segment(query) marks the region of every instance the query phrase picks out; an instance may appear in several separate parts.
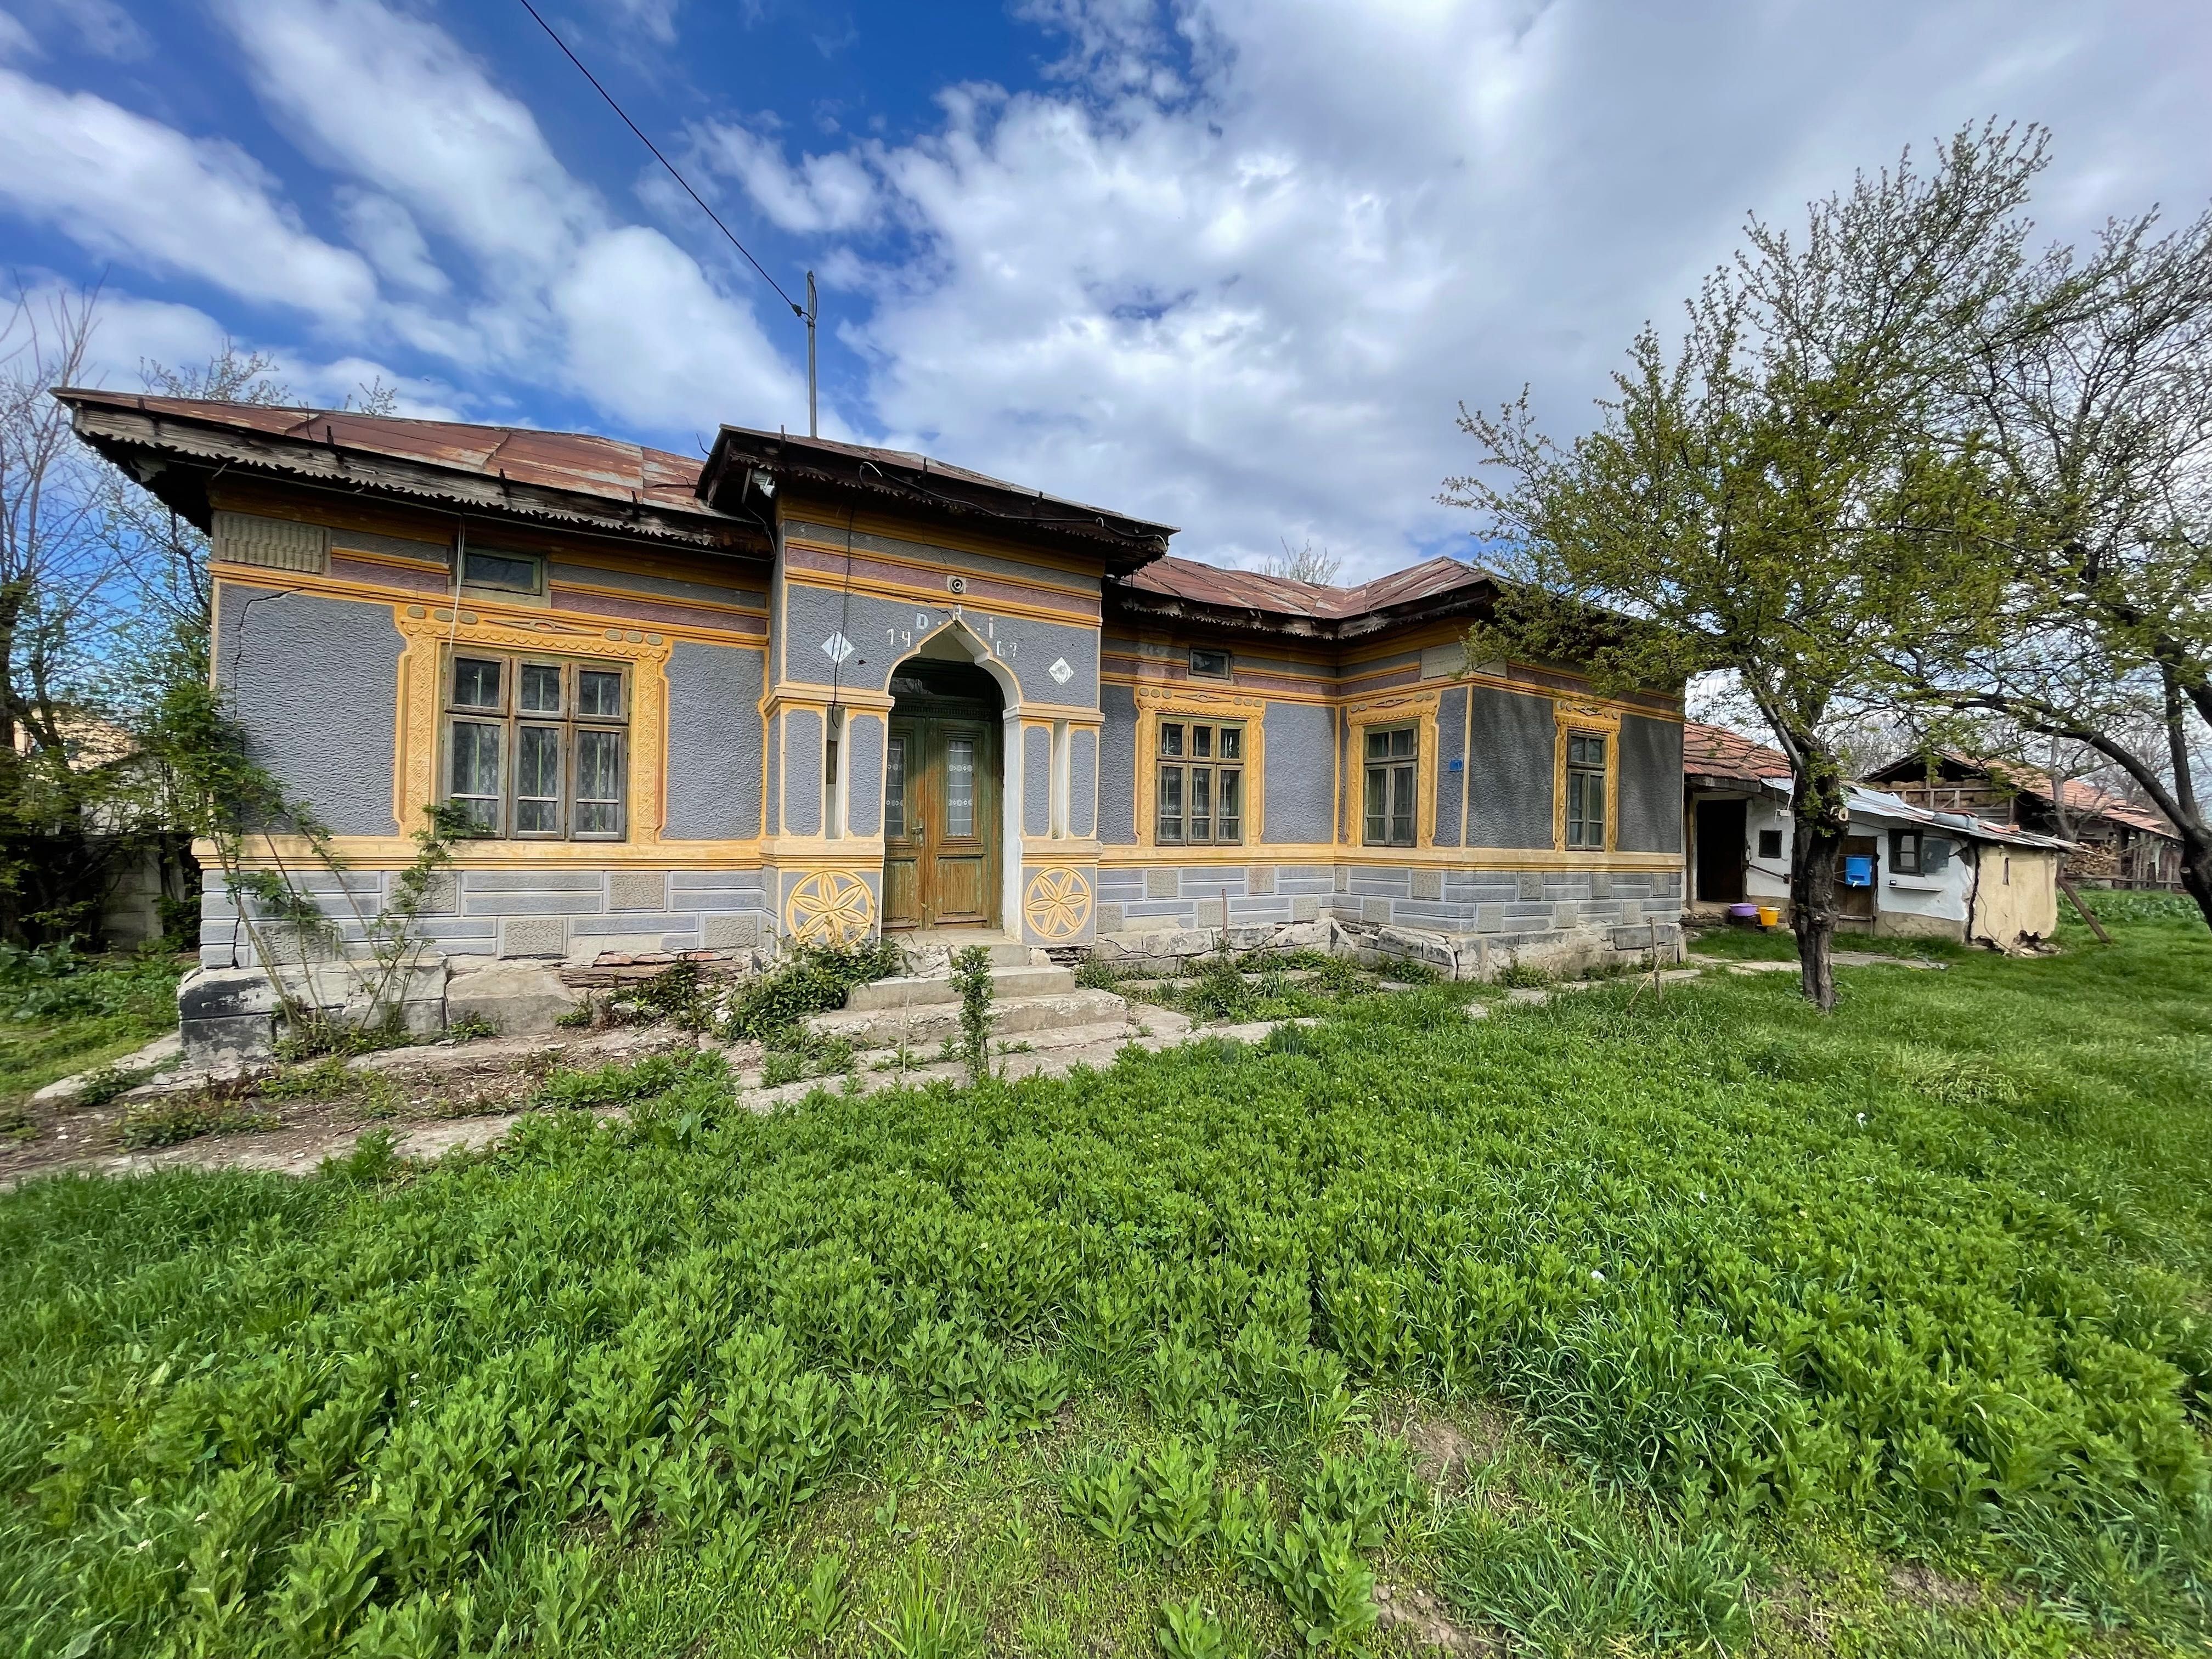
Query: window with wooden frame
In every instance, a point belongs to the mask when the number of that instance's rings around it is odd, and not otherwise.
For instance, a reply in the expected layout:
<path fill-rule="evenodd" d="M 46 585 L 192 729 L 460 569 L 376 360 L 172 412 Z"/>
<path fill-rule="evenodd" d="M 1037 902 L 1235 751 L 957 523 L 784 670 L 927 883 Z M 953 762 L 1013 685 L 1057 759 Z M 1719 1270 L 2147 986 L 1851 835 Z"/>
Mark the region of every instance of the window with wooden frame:
<path fill-rule="evenodd" d="M 542 656 L 455 651 L 446 675 L 444 799 L 464 813 L 480 836 L 520 839 L 620 840 L 626 835 L 629 673 L 622 664 Z"/>
<path fill-rule="evenodd" d="M 1603 850 L 1606 846 L 1607 737 L 1601 732 L 1570 732 L 1566 776 L 1566 846 L 1571 849 Z"/>
<path fill-rule="evenodd" d="M 1364 738 L 1364 845 L 1413 848 L 1417 843 L 1419 740 L 1416 725 L 1367 727 Z"/>
<path fill-rule="evenodd" d="M 1920 832 L 1915 830 L 1896 829 L 1891 831 L 1891 866 L 1893 873 L 1916 876 L 1923 874 L 1923 844 Z"/>
<path fill-rule="evenodd" d="M 1192 647 L 1188 655 L 1188 671 L 1193 676 L 1224 680 L 1231 678 L 1231 656 L 1227 649 Z"/>
<path fill-rule="evenodd" d="M 1243 841 L 1244 727 L 1243 721 L 1219 722 L 1164 718 L 1158 726 L 1155 842 L 1160 845 L 1230 845 Z"/>
<path fill-rule="evenodd" d="M 462 551 L 461 584 L 464 589 L 494 596 L 539 597 L 544 593 L 544 561 L 540 556 L 471 545 Z"/>

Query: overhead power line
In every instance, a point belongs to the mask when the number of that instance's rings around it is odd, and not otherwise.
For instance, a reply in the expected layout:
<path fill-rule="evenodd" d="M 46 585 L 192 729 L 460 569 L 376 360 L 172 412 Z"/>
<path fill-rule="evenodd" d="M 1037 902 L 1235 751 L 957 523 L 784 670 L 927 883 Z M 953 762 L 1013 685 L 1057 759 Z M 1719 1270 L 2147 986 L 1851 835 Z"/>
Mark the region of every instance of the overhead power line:
<path fill-rule="evenodd" d="M 807 322 L 811 331 L 814 323 L 808 309 L 792 298 L 726 226 L 668 159 L 629 116 L 616 100 L 529 0 L 520 3 L 628 127 L 753 268 L 798 317 Z"/>

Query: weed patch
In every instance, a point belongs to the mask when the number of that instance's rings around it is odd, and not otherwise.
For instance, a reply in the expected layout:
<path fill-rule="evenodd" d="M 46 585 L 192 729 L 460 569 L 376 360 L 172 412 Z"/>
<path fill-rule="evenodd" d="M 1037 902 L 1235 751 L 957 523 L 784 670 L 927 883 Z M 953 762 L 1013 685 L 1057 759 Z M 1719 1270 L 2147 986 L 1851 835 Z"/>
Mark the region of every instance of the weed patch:
<path fill-rule="evenodd" d="M 1874 1569 L 1866 1652 L 1929 1620 L 1923 1651 L 1971 1650 L 1993 1620 L 2062 1652 L 2205 1640 L 2212 1192 L 2212 942 L 2145 926 L 2114 947 L 2030 961 L 1962 957 L 1944 975 L 1845 969 L 1838 1012 L 1813 1017 L 1780 975 L 1715 976 L 1660 1003 L 1601 990 L 1480 1022 L 1435 1018 L 1444 990 L 1356 999 L 1322 1026 L 1125 1059 L 1107 1072 L 741 1109 L 719 1056 L 659 1059 L 549 1078 L 543 1103 L 632 1108 L 626 1124 L 538 1114 L 488 1157 L 392 1170 L 374 1149 L 327 1182 L 207 1175 L 33 1183 L 0 1209 L 0 1624 L 22 1651 L 481 1650 L 503 1638 L 543 1650 L 791 1652 L 821 1628 L 833 1650 L 1002 1651 L 1369 1650 L 1379 1641 L 1376 1582 L 1433 1583 L 1462 1620 L 1550 1651 L 1742 1650 L 1772 1561 L 1902 1554 L 2033 1595 L 1910 1607 Z M 1480 1401 L 1515 1426 L 1511 1441 L 1378 1431 Z M 2063 1129 L 2037 1105 L 2062 1070 L 2079 1089 Z"/>
<path fill-rule="evenodd" d="M 234 1100 L 210 1094 L 191 1096 L 134 1106 L 126 1110 L 117 1129 L 118 1140 L 125 1148 L 137 1150 L 156 1148 L 178 1144 L 211 1134 L 266 1132 L 280 1127 L 276 1113 L 249 1107 Z"/>

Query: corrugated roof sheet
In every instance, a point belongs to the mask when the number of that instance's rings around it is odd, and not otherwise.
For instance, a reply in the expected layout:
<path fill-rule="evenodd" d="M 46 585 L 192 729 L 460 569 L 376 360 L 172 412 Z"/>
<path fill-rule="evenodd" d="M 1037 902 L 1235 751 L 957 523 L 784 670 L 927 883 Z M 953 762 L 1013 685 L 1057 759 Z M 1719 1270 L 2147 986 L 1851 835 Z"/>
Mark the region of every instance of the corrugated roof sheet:
<path fill-rule="evenodd" d="M 1852 815 L 1883 821 L 1917 823 L 1986 842 L 2063 852 L 2075 845 L 2071 842 L 2031 833 L 1961 813 L 1942 811 L 1914 804 L 1892 794 L 1857 784 L 1848 784 L 1845 790 Z"/>
<path fill-rule="evenodd" d="M 1480 568 L 1442 556 L 1355 586 L 1336 586 L 1304 582 L 1250 571 L 1223 568 L 1170 556 L 1158 559 L 1121 580 L 1121 586 L 1197 604 L 1331 622 L 1358 617 L 1493 580 Z"/>
<path fill-rule="evenodd" d="M 725 516 L 696 499 L 701 460 L 603 436 L 506 426 L 430 421 L 337 411 L 70 389 L 70 402 L 128 410 L 476 474 L 480 477 L 718 519 Z"/>

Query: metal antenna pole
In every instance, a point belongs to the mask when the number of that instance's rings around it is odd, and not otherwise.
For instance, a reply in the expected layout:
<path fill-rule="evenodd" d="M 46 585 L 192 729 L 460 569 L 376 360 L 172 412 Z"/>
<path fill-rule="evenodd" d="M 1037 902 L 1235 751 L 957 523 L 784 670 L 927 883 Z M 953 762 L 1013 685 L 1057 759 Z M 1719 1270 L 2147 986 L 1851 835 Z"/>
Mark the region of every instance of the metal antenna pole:
<path fill-rule="evenodd" d="M 810 438 L 818 437 L 817 404 L 817 321 L 818 308 L 815 273 L 809 270 L 806 275 L 806 308 L 805 318 L 807 331 L 807 360 Z"/>

